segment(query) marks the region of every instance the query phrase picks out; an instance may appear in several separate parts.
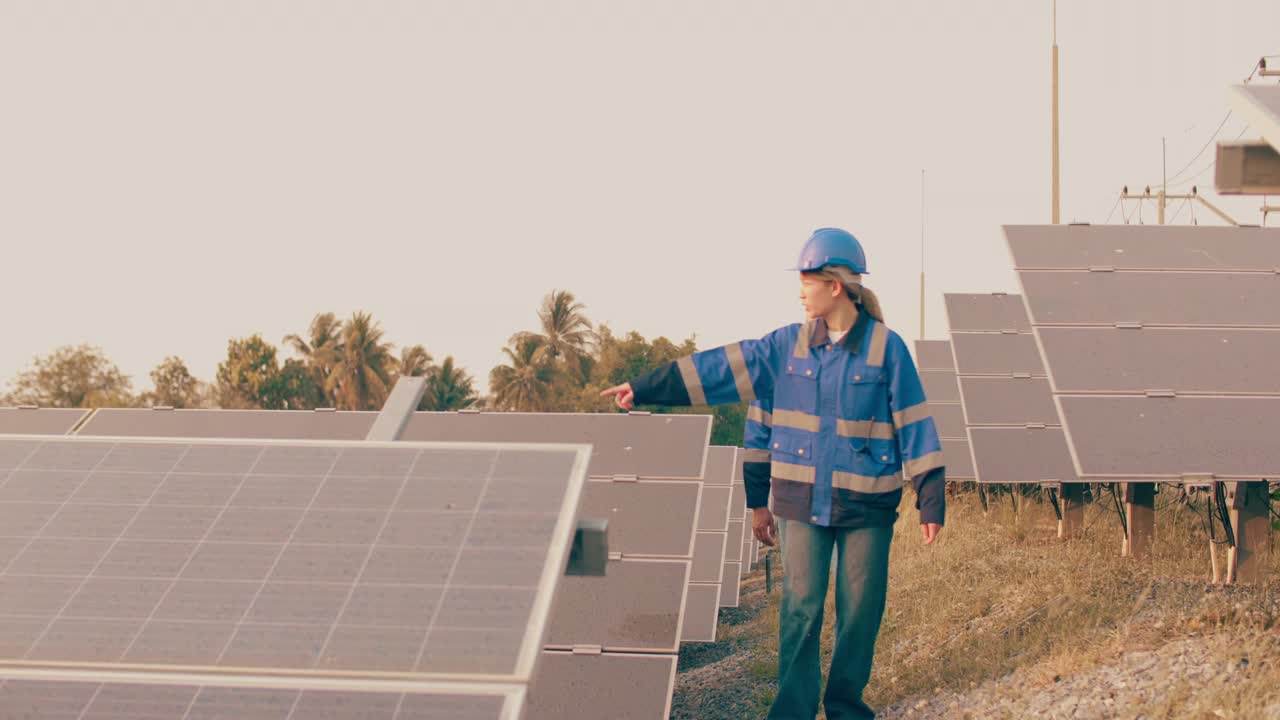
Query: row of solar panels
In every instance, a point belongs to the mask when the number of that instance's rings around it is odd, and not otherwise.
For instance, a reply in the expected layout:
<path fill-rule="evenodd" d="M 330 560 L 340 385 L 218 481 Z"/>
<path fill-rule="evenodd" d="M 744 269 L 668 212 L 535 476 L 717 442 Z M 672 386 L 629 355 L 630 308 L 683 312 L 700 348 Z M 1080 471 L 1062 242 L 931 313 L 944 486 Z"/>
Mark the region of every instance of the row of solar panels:
<path fill-rule="evenodd" d="M 714 640 L 719 605 L 736 605 L 739 581 L 755 550 L 742 514 L 745 505 L 736 448 L 706 448 L 710 418 L 693 416 L 542 415 L 447 413 L 415 413 L 400 438 L 407 443 L 416 439 L 591 442 L 592 448 L 580 512 L 581 517 L 608 517 L 612 555 L 604 578 L 566 577 L 557 582 L 558 599 L 548 617 L 544 645 L 528 697 L 503 700 L 507 715 L 531 717 L 587 716 L 615 708 L 619 717 L 666 717 L 669 711 L 679 641 Z M 220 411 L 99 410 L 86 420 L 84 411 L 0 409 L 0 432 L 61 433 L 72 431 L 83 437 L 239 437 L 350 440 L 364 437 L 377 413 Z M 340 494 L 348 505 L 308 523 L 315 508 L 292 508 L 305 516 L 303 540 L 288 548 L 309 571 L 335 573 L 343 563 L 332 547 L 312 548 L 308 540 L 313 532 L 354 532 L 351 502 L 359 506 L 364 488 L 353 487 L 348 477 Z M 527 543 L 518 527 L 493 535 L 509 545 L 471 559 L 480 573 L 499 586 L 528 575 L 541 546 Z M 356 661 L 370 671 L 423 672 L 409 660 L 403 636 L 393 628 L 363 629 L 350 640 L 374 644 Z M 414 574 L 428 572 L 421 550 L 411 545 L 377 549 L 372 566 L 397 582 L 423 580 Z M 39 556 L 23 548 L 16 567 L 48 567 L 60 557 L 80 558 L 82 574 L 87 543 L 40 537 Z M 495 662 L 512 654 L 509 632 L 458 639 L 455 657 Z M 0 511 L 15 515 L 32 510 L 21 503 L 55 505 L 59 498 L 21 497 L 21 488 L 32 485 L 9 477 L 0 488 Z M 235 507 L 233 515 L 251 537 L 277 522 L 281 508 Z M 283 617 L 342 594 L 341 586 L 289 603 L 297 588 L 273 586 Z M 421 543 L 431 525 L 392 513 L 388 524 L 398 537 Z M 269 648 L 285 648 L 288 641 L 260 634 L 266 663 L 279 670 L 304 656 L 271 658 Z M 41 685 L 12 678 L 0 691 L 50 700 Z M 189 520 L 214 506 L 161 504 L 165 514 Z M 97 604 L 132 606 L 116 583 Z M 266 695 L 242 694 L 246 703 L 257 697 L 284 698 L 298 688 L 275 688 Z M 401 606 L 428 607 L 430 602 L 408 602 L 403 593 L 423 588 L 396 586 Z M 63 497 L 57 513 L 73 508 L 82 521 L 92 513 Z M 19 639 L 3 655 L 27 661 Z M 356 543 L 337 543 L 343 551 L 358 556 L 364 549 Z M 94 644 L 81 630 L 65 642 Z M 285 632 L 288 640 L 306 645 L 305 633 Z M 112 658 L 109 641 L 93 662 Z M 537 505 L 537 497 L 521 497 L 515 506 Z M 253 586 L 245 579 L 233 588 L 246 594 Z M 381 700 L 365 691 L 360 707 Z M 116 495 L 128 478 L 109 481 Z M 188 603 L 208 603 L 187 589 Z M 53 528 L 76 524 L 59 516 Z M 405 716 L 404 702 L 397 702 L 399 716 Z M 104 536 L 119 528 L 103 527 Z"/>
<path fill-rule="evenodd" d="M 1038 226 L 1005 228 L 1024 295 L 946 295 L 951 341 L 918 341 L 917 358 L 943 442 L 951 478 L 996 483 L 1035 482 L 1129 482 L 1269 479 L 1280 473 L 1280 457 L 1269 437 L 1280 420 L 1280 379 L 1271 362 L 1280 350 L 1280 230 L 1157 226 Z"/>

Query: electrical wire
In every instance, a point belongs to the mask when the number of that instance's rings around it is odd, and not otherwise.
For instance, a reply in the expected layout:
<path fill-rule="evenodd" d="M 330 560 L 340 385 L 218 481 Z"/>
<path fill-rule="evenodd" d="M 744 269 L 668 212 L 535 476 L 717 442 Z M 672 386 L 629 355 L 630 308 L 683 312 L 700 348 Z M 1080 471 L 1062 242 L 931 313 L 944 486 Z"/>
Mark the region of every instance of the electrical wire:
<path fill-rule="evenodd" d="M 1168 185 L 1174 182 L 1189 168 L 1198 161 L 1203 154 L 1213 143 L 1231 116 L 1232 111 L 1228 110 L 1226 114 L 1214 132 L 1195 155 L 1183 167 L 1164 183 L 1155 186 L 1166 190 Z"/>
<path fill-rule="evenodd" d="M 1122 196 L 1117 196 L 1116 201 L 1103 224 L 1109 224 L 1111 220 L 1114 215 L 1116 210 L 1120 205 L 1123 199 Z"/>

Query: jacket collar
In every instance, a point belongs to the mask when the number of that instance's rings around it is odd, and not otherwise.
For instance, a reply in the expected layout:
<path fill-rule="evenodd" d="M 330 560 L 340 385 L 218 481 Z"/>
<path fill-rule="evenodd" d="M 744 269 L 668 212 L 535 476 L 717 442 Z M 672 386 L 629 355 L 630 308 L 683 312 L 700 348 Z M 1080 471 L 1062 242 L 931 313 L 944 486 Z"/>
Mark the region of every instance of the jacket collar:
<path fill-rule="evenodd" d="M 854 354 L 858 354 L 863 345 L 863 341 L 869 331 L 871 326 L 874 321 L 866 311 L 859 309 L 855 323 L 840 343 L 844 349 Z M 829 333 L 825 318 L 818 318 L 815 322 L 810 344 L 815 347 L 826 345 L 829 340 Z"/>

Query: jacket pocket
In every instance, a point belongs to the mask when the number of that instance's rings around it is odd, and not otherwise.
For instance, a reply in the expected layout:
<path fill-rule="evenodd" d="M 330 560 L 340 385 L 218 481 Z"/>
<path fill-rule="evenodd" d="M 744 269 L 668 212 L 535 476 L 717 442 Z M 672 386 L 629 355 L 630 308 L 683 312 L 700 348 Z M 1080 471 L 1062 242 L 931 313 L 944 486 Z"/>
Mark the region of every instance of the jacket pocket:
<path fill-rule="evenodd" d="M 891 422 L 892 418 L 889 402 L 889 384 L 887 378 L 880 368 L 864 368 L 848 377 L 841 387 L 841 403 L 840 414 L 845 417 L 870 418 L 883 422 Z"/>
<path fill-rule="evenodd" d="M 775 403 L 778 406 L 792 408 L 811 414 L 816 414 L 818 405 L 818 364 L 811 358 L 788 358 L 783 375 L 777 379 L 778 387 L 778 396 Z"/>

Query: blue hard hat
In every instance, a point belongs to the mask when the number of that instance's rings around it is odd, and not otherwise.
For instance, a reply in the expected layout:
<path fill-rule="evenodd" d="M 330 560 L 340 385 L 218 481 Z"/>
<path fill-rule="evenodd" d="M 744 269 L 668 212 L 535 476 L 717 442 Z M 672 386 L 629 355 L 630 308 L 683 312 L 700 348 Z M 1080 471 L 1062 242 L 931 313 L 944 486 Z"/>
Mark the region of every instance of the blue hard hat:
<path fill-rule="evenodd" d="M 846 267 L 856 274 L 867 274 L 865 253 L 860 243 L 850 232 L 837 228 L 821 228 L 815 231 L 806 242 L 801 252 L 798 264 L 793 270 L 804 271 L 815 271 L 826 265 L 837 265 Z"/>

